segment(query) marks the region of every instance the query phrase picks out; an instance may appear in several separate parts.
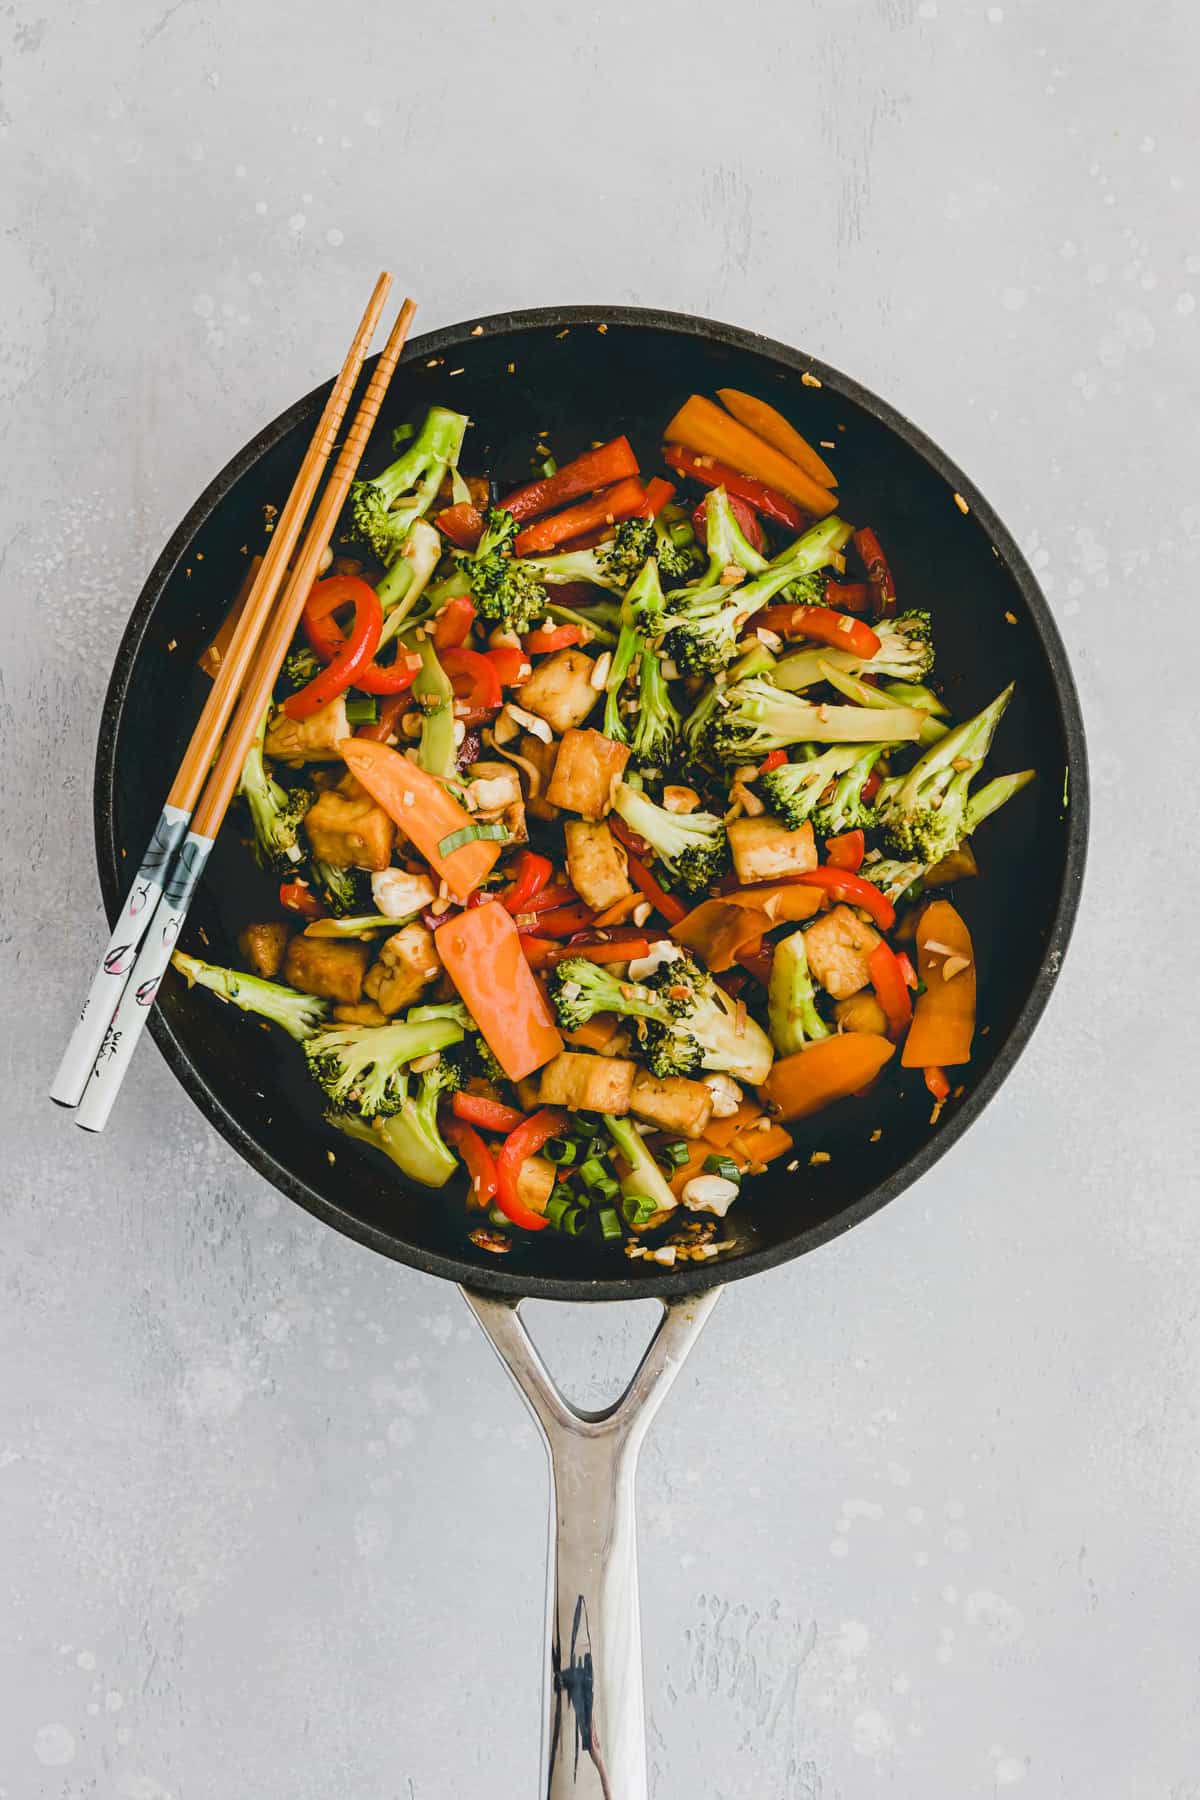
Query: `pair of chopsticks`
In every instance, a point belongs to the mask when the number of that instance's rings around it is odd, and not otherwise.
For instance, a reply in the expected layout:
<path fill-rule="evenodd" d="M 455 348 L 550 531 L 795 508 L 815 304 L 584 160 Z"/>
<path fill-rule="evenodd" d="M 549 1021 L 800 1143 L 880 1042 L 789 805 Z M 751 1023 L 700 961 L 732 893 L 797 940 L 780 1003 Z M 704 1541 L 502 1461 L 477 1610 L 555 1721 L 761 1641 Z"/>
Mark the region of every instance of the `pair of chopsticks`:
<path fill-rule="evenodd" d="M 238 786 L 244 764 L 404 346 L 417 307 L 405 299 L 302 540 L 301 533 L 345 417 L 391 285 L 390 273 L 378 280 L 304 458 L 133 883 L 128 894 L 49 1093 L 56 1103 L 76 1109 L 76 1123 L 91 1132 L 104 1129 L 224 816 Z"/>

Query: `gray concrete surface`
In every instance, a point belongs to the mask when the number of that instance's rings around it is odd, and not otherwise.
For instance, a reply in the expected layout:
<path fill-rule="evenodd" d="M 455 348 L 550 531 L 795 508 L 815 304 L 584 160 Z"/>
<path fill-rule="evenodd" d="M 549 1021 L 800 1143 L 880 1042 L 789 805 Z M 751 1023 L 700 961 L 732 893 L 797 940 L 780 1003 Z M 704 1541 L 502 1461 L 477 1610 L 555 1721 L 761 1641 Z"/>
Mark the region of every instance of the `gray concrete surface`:
<path fill-rule="evenodd" d="M 420 293 L 427 326 L 505 305 L 601 298 L 701 310 L 801 342 L 892 398 L 973 472 L 1032 556 L 1073 651 L 1092 734 L 1096 809 L 1090 892 L 1057 998 L 1005 1095 L 956 1154 L 888 1211 L 832 1249 L 726 1296 L 648 1444 L 641 1491 L 654 1793 L 662 1800 L 983 1800 L 1198 1800 L 1197 1615 L 1200 1570 L 1197 1048 L 1192 899 L 1195 830 L 1200 238 L 1194 86 L 1200 15 L 1183 0 L 1132 9 L 1114 0 L 910 0 L 633 6 L 286 7 L 278 0 L 12 0 L 0 9 L 0 562 L 3 566 L 4 1241 L 0 1255 L 0 1797 L 16 1800 L 463 1800 L 534 1792 L 545 1493 L 541 1458 L 517 1402 L 454 1293 L 341 1241 L 280 1200 L 204 1126 L 149 1046 L 111 1132 L 86 1142 L 41 1097 L 101 932 L 87 805 L 94 730 L 111 654 L 151 557 L 201 485 L 255 427 L 320 378 L 373 270 L 389 260 Z M 579 1390 L 608 1391 L 632 1362 L 644 1318 L 543 1313 L 534 1324 Z"/>

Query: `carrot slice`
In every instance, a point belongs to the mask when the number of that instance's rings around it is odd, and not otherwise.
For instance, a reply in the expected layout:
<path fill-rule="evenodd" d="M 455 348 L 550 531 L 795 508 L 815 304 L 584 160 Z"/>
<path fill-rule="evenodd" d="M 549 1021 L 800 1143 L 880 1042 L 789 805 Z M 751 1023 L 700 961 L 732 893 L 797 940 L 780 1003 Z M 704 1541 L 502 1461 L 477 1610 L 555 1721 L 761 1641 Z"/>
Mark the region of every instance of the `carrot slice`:
<path fill-rule="evenodd" d="M 749 1164 L 766 1164 L 791 1150 L 793 1146 L 793 1137 L 780 1125 L 773 1120 L 765 1123 L 761 1121 L 748 1130 L 737 1133 L 731 1141 L 730 1150 L 735 1157 L 744 1157 Z"/>
<path fill-rule="evenodd" d="M 875 1078 L 895 1051 L 887 1039 L 871 1033 L 846 1032 L 816 1041 L 798 1052 L 775 1062 L 761 1091 L 783 1121 L 806 1117 L 837 1101 L 855 1095 Z"/>
<path fill-rule="evenodd" d="M 721 972 L 732 968 L 737 960 L 739 951 L 761 939 L 766 923 L 765 916 L 752 906 L 741 906 L 724 899 L 710 899 L 702 902 L 671 928 L 670 936 L 694 955 L 700 957 L 712 972 Z"/>
<path fill-rule="evenodd" d="M 762 1106 L 757 1100 L 744 1098 L 739 1104 L 736 1113 L 722 1118 L 711 1118 L 702 1135 L 703 1142 L 724 1150 L 739 1134 L 748 1130 L 763 1116 Z"/>
<path fill-rule="evenodd" d="M 839 484 L 837 475 L 818 453 L 776 408 L 764 401 L 742 391 L 730 388 L 718 389 L 718 396 L 730 413 L 746 427 L 797 465 L 816 482 L 825 487 L 834 488 Z"/>
<path fill-rule="evenodd" d="M 795 463 L 704 396 L 693 394 L 665 428 L 664 440 L 716 458 L 778 490 L 816 516 L 824 516 L 835 510 L 836 498 Z"/>
<path fill-rule="evenodd" d="M 464 902 L 489 873 L 501 854 L 501 842 L 476 838 L 443 855 L 439 847 L 445 840 L 476 822 L 439 781 L 384 743 L 358 737 L 341 740 L 336 747 L 349 769 L 443 879 L 455 899 Z"/>
<path fill-rule="evenodd" d="M 533 1073 L 561 1050 L 564 1042 L 554 1023 L 552 1011 L 524 955 L 516 925 L 503 905 L 492 900 L 456 915 L 436 928 L 435 941 L 439 958 L 509 1080 L 518 1081 Z"/>
<path fill-rule="evenodd" d="M 920 978 L 926 986 L 915 1002 L 914 1018 L 902 1051 L 902 1065 L 909 1068 L 952 1066 L 970 1061 L 976 1011 L 976 971 L 972 941 L 966 923 L 947 900 L 934 900 L 921 914 L 916 928 Z M 951 970 L 951 979 L 945 980 L 946 971 Z"/>

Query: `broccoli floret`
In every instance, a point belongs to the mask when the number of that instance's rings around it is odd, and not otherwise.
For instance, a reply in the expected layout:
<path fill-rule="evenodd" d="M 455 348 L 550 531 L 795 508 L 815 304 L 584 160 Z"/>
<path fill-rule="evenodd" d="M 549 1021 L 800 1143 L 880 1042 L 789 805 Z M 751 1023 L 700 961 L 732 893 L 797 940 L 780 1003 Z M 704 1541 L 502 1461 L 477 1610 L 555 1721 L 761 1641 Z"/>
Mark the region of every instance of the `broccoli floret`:
<path fill-rule="evenodd" d="M 299 840 L 300 825 L 313 801 L 312 791 L 303 787 L 285 789 L 268 774 L 263 753 L 267 716 L 265 712 L 242 769 L 238 792 L 246 801 L 254 836 L 253 854 L 260 866 L 278 873 L 287 871 L 304 858 Z"/>
<path fill-rule="evenodd" d="M 399 457 L 381 474 L 371 479 L 355 481 L 350 493 L 350 519 L 352 535 L 368 546 L 379 562 L 388 568 L 402 552 L 411 525 L 429 511 L 448 468 L 456 467 L 468 421 L 467 417 L 436 405 L 430 409 L 420 430 Z"/>
<path fill-rule="evenodd" d="M 680 715 L 672 701 L 660 658 L 653 645 L 645 644 L 641 651 L 638 703 L 631 743 L 633 760 L 643 767 L 662 768 L 670 761 L 677 743 L 681 724 Z"/>
<path fill-rule="evenodd" d="M 628 589 L 655 551 L 655 536 L 652 520 L 633 519 L 618 523 L 612 538 L 585 550 L 569 551 L 543 557 L 522 558 L 522 565 L 536 573 L 539 580 L 551 586 L 571 582 L 582 582 L 621 593 Z"/>
<path fill-rule="evenodd" d="M 827 678 L 822 664 L 851 675 L 869 671 L 872 676 L 893 678 L 906 682 L 921 682 L 932 671 L 934 660 L 931 619 L 927 611 L 911 610 L 891 618 L 877 621 L 871 626 L 880 641 L 880 648 L 872 658 L 865 659 L 848 650 L 831 648 L 797 651 L 782 658 L 777 666 L 776 679 L 779 685 L 798 692 Z"/>
<path fill-rule="evenodd" d="M 687 672 L 708 672 L 727 665 L 736 653 L 738 640 L 747 621 L 786 586 L 826 565 L 851 535 L 851 528 L 834 515 L 813 526 L 780 557 L 768 565 L 751 550 L 761 571 L 745 582 L 737 579 L 739 570 L 747 565 L 737 557 L 716 566 L 713 541 L 710 537 L 708 568 L 697 586 L 672 592 L 668 597 L 670 612 L 666 621 L 668 654 Z M 717 556 L 729 545 L 727 532 L 719 531 L 716 540 Z M 737 530 L 730 514 L 730 527 Z"/>
<path fill-rule="evenodd" d="M 369 873 L 355 868 L 348 868 L 314 859 L 310 865 L 312 879 L 326 907 L 336 918 L 374 911 L 374 902 Z"/>
<path fill-rule="evenodd" d="M 439 1100 L 461 1084 L 461 1072 L 455 1062 L 443 1055 L 433 1067 L 420 1075 L 415 1095 L 411 1091 L 415 1079 L 410 1075 L 403 1077 L 404 1097 L 397 1112 L 368 1120 L 351 1111 L 332 1110 L 325 1115 L 327 1122 L 339 1130 L 382 1151 L 409 1177 L 428 1187 L 442 1187 L 455 1171 L 458 1162 L 441 1135 L 437 1115 Z"/>
<path fill-rule="evenodd" d="M 707 556 L 707 567 L 703 580 L 705 585 L 719 583 L 723 572 L 730 567 L 740 568 L 751 574 L 760 574 L 768 568 L 767 559 L 750 544 L 733 513 L 725 487 L 709 490 L 705 498 L 705 545 Z"/>
<path fill-rule="evenodd" d="M 474 552 L 457 558 L 457 568 L 482 616 L 522 634 L 545 614 L 548 599 L 544 582 L 530 560 L 516 558 L 511 551 L 518 527 L 512 515 L 497 507 L 487 513 L 484 531 Z"/>
<path fill-rule="evenodd" d="M 654 1203 L 655 1213 L 652 1217 L 675 1210 L 678 1202 L 665 1176 L 630 1119 L 604 1114 L 605 1124 L 616 1148 L 625 1162 L 627 1171 L 621 1180 L 622 1193 L 629 1199 L 644 1198 Z M 643 1227 L 653 1222 L 648 1219 Z"/>
<path fill-rule="evenodd" d="M 331 1026 L 315 1034 L 304 1045 L 310 1071 L 339 1112 L 352 1111 L 365 1118 L 396 1113 L 402 1108 L 408 1093 L 406 1070 L 409 1063 L 462 1040 L 465 1028 L 454 1019 L 440 1018 L 415 1022 L 400 1018 L 383 1027 Z"/>
<path fill-rule="evenodd" d="M 673 882 L 692 892 L 704 890 L 718 879 L 727 865 L 728 845 L 723 819 L 701 810 L 686 814 L 669 812 L 652 801 L 640 790 L 622 781 L 617 786 L 613 808 L 630 828 L 647 842 Z"/>
<path fill-rule="evenodd" d="M 276 698 L 284 698 L 306 686 L 320 671 L 322 664 L 313 651 L 306 646 L 290 652 L 282 666 L 276 688 Z"/>
<path fill-rule="evenodd" d="M 772 958 L 768 989 L 768 1016 L 771 1036 L 776 1052 L 781 1055 L 790 1055 L 802 1050 L 806 1044 L 828 1036 L 829 1029 L 816 1009 L 813 984 L 808 964 L 803 931 L 797 930 L 777 943 Z"/>
<path fill-rule="evenodd" d="M 926 869 L 932 865 L 920 860 L 903 860 L 886 858 L 864 866 L 863 873 L 895 906 L 915 887 L 918 894 Z M 916 892 L 909 897 L 916 898 Z"/>
<path fill-rule="evenodd" d="M 880 743 L 863 745 L 857 757 L 836 782 L 830 795 L 819 803 L 814 812 L 813 821 L 816 830 L 822 837 L 832 837 L 852 830 L 870 828 L 875 822 L 874 806 L 863 797 L 863 789 L 877 762 L 888 746 Z"/>
<path fill-rule="evenodd" d="M 876 813 L 889 849 L 902 858 L 917 858 L 930 865 L 952 850 L 967 830 L 968 791 L 990 748 L 994 733 L 1014 690 L 1011 683 L 992 703 L 973 718 L 955 727 L 928 749 L 908 771 L 883 781 L 876 796 Z"/>
<path fill-rule="evenodd" d="M 422 518 L 414 521 L 398 554 L 376 585 L 376 593 L 385 614 L 385 620 L 379 643 L 381 647 L 391 640 L 404 621 L 419 622 L 411 617 L 414 608 L 431 581 L 443 553 L 443 540 L 435 527 Z M 432 606 L 424 609 L 423 616 L 427 616 L 434 610 Z"/>
<path fill-rule="evenodd" d="M 173 965 L 185 978 L 190 986 L 199 985 L 216 994 L 218 998 L 279 1025 L 298 1041 L 309 1039 L 329 1016 L 330 1002 L 326 999 L 299 992 L 289 987 L 229 968 L 213 965 L 176 950 L 171 959 Z"/>
<path fill-rule="evenodd" d="M 771 810 L 792 829 L 798 829 L 814 815 L 825 791 L 852 771 L 867 750 L 880 754 L 882 745 L 841 744 L 831 746 L 820 754 L 786 764 L 759 776 L 754 789 Z"/>
<path fill-rule="evenodd" d="M 648 558 L 622 601 L 619 618 L 620 628 L 606 683 L 607 694 L 604 717 L 604 735 L 618 743 L 629 743 L 629 733 L 620 709 L 620 701 L 632 668 L 653 639 L 660 635 L 664 614 L 664 601 L 656 563 Z"/>
<path fill-rule="evenodd" d="M 757 1024 L 737 1008 L 691 957 L 671 944 L 656 969 L 640 982 L 622 981 L 609 970 L 580 958 L 564 961 L 556 971 L 550 992 L 563 1029 L 575 1030 L 598 1012 L 611 1012 L 638 1020 L 638 1036 L 647 1062 L 656 1076 L 691 1075 L 699 1070 L 727 1072 L 753 1085 L 764 1080 L 772 1062 L 771 1042 Z"/>
<path fill-rule="evenodd" d="M 951 850 L 969 836 L 988 818 L 1034 778 L 1035 770 L 1027 770 L 995 778 L 968 797 L 961 835 Z M 924 860 L 881 859 L 867 867 L 866 872 L 872 882 L 895 904 L 916 886 L 917 892 L 927 870 L 933 866 L 932 862 Z"/>
<path fill-rule="evenodd" d="M 726 688 L 718 697 L 709 739 L 718 758 L 737 763 L 753 761 L 775 750 L 803 743 L 855 744 L 861 748 L 869 741 L 886 745 L 914 740 L 920 731 L 921 715 L 910 709 L 870 710 L 856 706 L 814 705 L 764 679 L 752 676 Z"/>
<path fill-rule="evenodd" d="M 467 1035 L 458 1054 L 463 1073 L 467 1075 L 479 1075 L 496 1083 L 503 1083 L 508 1079 L 504 1070 L 482 1034 L 478 1025 L 463 1003 L 459 1001 L 426 1004 L 410 1008 L 406 1016 L 411 1025 L 430 1020 L 452 1020 L 462 1026 Z"/>
<path fill-rule="evenodd" d="M 690 709 L 683 723 L 682 738 L 693 759 L 705 761 L 711 748 L 711 737 L 720 702 L 726 685 L 756 675 L 761 675 L 773 668 L 775 659 L 768 647 L 756 641 L 736 660 L 727 673 L 709 685 Z"/>
<path fill-rule="evenodd" d="M 687 515 L 682 509 L 669 505 L 654 518 L 654 557 L 661 576 L 668 584 L 682 584 L 692 579 L 703 565 L 704 558 Z"/>

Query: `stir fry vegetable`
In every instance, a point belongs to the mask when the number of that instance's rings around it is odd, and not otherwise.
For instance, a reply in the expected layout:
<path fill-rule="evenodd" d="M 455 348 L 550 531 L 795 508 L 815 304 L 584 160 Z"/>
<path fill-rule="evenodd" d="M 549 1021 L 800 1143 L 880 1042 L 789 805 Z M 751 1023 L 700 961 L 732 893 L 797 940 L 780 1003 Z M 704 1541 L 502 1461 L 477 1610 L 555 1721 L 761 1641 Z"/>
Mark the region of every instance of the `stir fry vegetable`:
<path fill-rule="evenodd" d="M 756 1175 L 781 1156 L 798 1172 L 809 1120 L 886 1080 L 937 1117 L 974 1048 L 977 953 L 963 913 L 941 891 L 978 873 L 970 836 L 1033 777 L 1030 769 L 980 780 L 1014 691 L 1009 685 L 970 717 L 955 719 L 937 685 L 934 622 L 888 559 L 875 529 L 839 516 L 836 469 L 773 403 L 732 388 L 685 398 L 664 430 L 665 480 L 622 435 L 498 484 L 461 473 L 469 420 L 441 406 L 400 434 L 392 465 L 353 488 L 340 540 L 355 552 L 314 585 L 270 711 L 242 771 L 240 831 L 279 889 L 275 916 L 249 922 L 237 940 L 245 970 L 175 954 L 184 980 L 291 1035 L 313 1083 L 313 1125 L 368 1151 L 380 1176 L 442 1189 L 466 1172 L 463 1229 L 484 1252 L 508 1251 L 538 1231 L 588 1236 L 661 1266 L 718 1256 L 737 1245 L 736 1207 Z"/>

